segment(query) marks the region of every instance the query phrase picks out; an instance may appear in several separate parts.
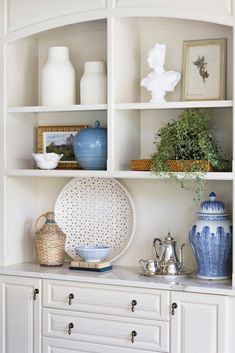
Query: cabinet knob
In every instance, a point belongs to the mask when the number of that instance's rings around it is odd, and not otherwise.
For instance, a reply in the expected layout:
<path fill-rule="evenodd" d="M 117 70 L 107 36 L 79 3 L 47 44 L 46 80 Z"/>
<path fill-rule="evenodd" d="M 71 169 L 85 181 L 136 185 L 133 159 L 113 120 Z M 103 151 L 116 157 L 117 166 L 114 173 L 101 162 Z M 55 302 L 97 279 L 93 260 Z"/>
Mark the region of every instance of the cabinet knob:
<path fill-rule="evenodd" d="M 137 337 L 137 333 L 134 329 L 131 333 L 131 342 L 134 343 L 135 339 L 136 335 Z"/>
<path fill-rule="evenodd" d="M 38 293 L 39 295 L 39 289 L 35 288 L 37 289 L 34 289 L 33 295 L 33 299 L 36 300 L 37 298 Z"/>
<path fill-rule="evenodd" d="M 71 330 L 74 328 L 74 324 L 73 323 L 69 323 L 68 328 L 68 334 L 70 335 L 71 334 Z"/>
<path fill-rule="evenodd" d="M 72 303 L 73 298 L 74 300 L 74 295 L 75 294 L 71 293 L 69 295 L 69 302 L 68 302 L 70 306 Z"/>
<path fill-rule="evenodd" d="M 136 300 L 132 300 L 132 304 L 131 302 L 132 306 L 131 309 L 133 313 L 135 310 L 135 306 L 137 305 L 137 301 Z"/>
<path fill-rule="evenodd" d="M 175 310 L 177 307 L 177 303 L 172 303 L 172 311 L 171 312 L 173 316 L 175 314 Z"/>

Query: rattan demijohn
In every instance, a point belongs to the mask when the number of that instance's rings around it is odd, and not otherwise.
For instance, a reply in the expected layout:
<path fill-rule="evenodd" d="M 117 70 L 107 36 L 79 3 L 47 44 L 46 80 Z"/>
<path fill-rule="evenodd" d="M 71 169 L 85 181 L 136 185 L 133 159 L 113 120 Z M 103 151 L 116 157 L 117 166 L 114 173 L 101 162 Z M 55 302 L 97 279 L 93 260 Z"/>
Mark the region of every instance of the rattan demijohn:
<path fill-rule="evenodd" d="M 38 258 L 39 262 L 41 266 L 59 266 L 63 265 L 65 252 L 64 253 L 66 236 L 56 223 L 55 220 L 55 214 L 52 212 L 47 212 L 39 217 L 36 222 L 35 226 L 36 230 L 38 222 L 41 217 L 45 217 L 46 221 L 42 228 L 36 232 L 36 246 Z"/>

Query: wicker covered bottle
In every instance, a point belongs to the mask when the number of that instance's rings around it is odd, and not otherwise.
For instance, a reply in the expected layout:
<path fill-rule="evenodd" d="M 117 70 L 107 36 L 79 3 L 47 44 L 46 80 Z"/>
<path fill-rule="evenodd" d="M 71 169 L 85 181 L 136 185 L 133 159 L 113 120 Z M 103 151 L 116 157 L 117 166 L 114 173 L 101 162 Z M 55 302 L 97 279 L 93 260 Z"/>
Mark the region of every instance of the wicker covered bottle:
<path fill-rule="evenodd" d="M 35 225 L 36 229 L 39 220 L 42 216 L 46 218 L 46 222 L 40 230 L 36 231 L 36 246 L 38 258 L 39 262 L 41 266 L 59 266 L 63 265 L 64 261 L 64 253 L 66 236 L 56 223 L 55 220 L 55 214 L 52 212 L 47 212 L 39 217 Z"/>

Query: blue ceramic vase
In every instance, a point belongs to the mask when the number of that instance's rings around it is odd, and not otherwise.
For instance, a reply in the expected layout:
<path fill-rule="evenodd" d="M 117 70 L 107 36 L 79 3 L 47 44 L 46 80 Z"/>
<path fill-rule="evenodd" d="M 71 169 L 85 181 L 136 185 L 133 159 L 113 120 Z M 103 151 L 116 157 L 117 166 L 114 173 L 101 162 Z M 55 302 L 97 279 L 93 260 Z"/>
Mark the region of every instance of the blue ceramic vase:
<path fill-rule="evenodd" d="M 205 279 L 214 280 L 225 279 L 231 277 L 232 253 L 232 224 L 228 217 L 228 215 L 225 211 L 224 203 L 216 200 L 216 195 L 213 191 L 209 196 L 209 200 L 201 203 L 201 211 L 198 215 L 198 220 L 192 225 L 189 233 L 189 237 L 192 248 L 195 255 L 198 267 L 197 277 Z"/>
<path fill-rule="evenodd" d="M 73 145 L 75 157 L 79 163 L 82 169 L 91 170 L 106 170 L 107 164 L 107 128 L 100 128 L 100 122 L 96 120 L 95 128 L 86 128 L 79 131 L 76 135 L 74 139 Z"/>

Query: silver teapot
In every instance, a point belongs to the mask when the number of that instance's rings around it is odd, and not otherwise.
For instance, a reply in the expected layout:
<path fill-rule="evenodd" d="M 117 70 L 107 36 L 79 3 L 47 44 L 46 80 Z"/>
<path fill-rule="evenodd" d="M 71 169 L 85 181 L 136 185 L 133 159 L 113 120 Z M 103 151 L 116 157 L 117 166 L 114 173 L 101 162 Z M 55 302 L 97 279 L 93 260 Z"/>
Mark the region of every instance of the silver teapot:
<path fill-rule="evenodd" d="M 155 238 L 153 242 L 153 246 L 156 256 L 156 260 L 157 258 L 156 264 L 157 270 L 162 272 L 165 275 L 176 275 L 180 274 L 180 271 L 183 266 L 183 261 L 182 250 L 185 245 L 184 242 L 180 247 L 179 255 L 179 259 L 178 259 L 176 251 L 176 242 L 169 232 L 168 233 L 167 237 L 163 240 L 159 239 L 160 238 Z M 157 247 L 157 243 L 161 246 L 161 250 L 160 255 L 159 255 Z"/>

